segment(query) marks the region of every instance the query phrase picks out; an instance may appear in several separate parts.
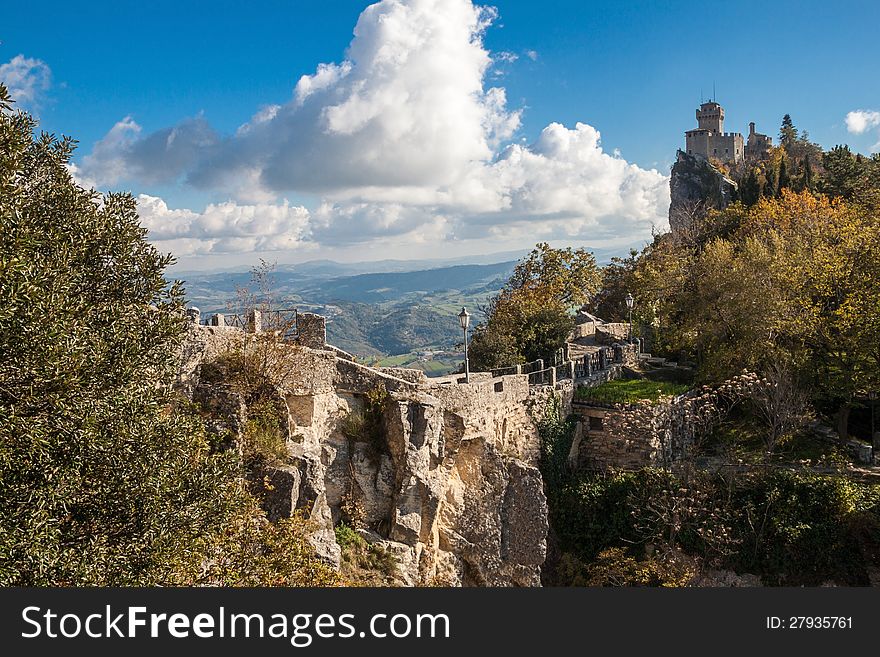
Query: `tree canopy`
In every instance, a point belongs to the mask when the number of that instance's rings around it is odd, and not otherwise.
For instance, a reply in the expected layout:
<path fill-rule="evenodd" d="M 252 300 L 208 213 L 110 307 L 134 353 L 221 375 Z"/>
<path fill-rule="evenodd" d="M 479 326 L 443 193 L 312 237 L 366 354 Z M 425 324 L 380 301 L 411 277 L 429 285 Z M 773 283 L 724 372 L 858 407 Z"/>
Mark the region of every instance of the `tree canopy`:
<path fill-rule="evenodd" d="M 127 194 L 98 194 L 75 185 L 67 166 L 75 141 L 43 133 L 34 139 L 35 120 L 24 112 L 14 112 L 7 90 L 0 84 L 0 353 L 0 573 L 0 585 L 138 585 L 212 583 L 252 584 L 333 580 L 310 555 L 302 530 L 282 547 L 276 535 L 287 530 L 270 528 L 241 483 L 241 463 L 234 452 L 214 451 L 199 417 L 172 389 L 178 348 L 186 328 L 181 285 L 166 281 L 163 270 L 172 261 L 148 243 L 133 198 Z M 277 571 L 271 563 L 287 552 L 289 568 Z"/>
<path fill-rule="evenodd" d="M 549 357 L 564 344 L 574 325 L 572 309 L 586 302 L 600 287 L 600 273 L 592 254 L 582 249 L 553 249 L 546 243 L 539 243 L 528 256 L 519 263 L 502 291 L 491 300 L 486 311 L 486 321 L 475 328 L 470 348 L 470 354 L 473 370 L 484 370 Z"/>

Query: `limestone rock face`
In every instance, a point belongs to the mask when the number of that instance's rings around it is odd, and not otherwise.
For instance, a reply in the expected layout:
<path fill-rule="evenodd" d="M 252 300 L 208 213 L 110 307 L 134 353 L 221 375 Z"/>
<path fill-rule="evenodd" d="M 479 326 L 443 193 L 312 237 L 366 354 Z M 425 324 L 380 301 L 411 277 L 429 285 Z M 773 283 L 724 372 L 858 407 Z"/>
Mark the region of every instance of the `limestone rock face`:
<path fill-rule="evenodd" d="M 737 184 L 711 164 L 707 160 L 678 151 L 677 160 L 671 169 L 670 190 L 671 200 L 669 212 L 670 229 L 674 232 L 688 227 L 689 220 L 694 211 L 703 210 L 710 208 L 722 209 L 735 200 L 737 193 Z"/>
<path fill-rule="evenodd" d="M 288 459 L 264 472 L 268 483 L 264 506 L 271 521 L 286 517 L 300 509 L 306 509 L 316 529 L 310 540 L 326 560 L 339 565 L 340 555 L 333 527 L 345 517 L 368 542 L 378 544 L 398 561 L 398 581 L 407 585 L 434 583 L 470 586 L 539 586 L 548 530 L 547 505 L 537 461 L 540 449 L 537 431 L 528 413 L 529 389 L 526 375 L 510 375 L 468 385 L 425 383 L 414 377 L 401 378 L 342 359 L 327 351 L 297 347 L 290 352 L 291 364 L 276 394 L 287 414 Z M 200 336 L 185 351 L 189 360 L 181 372 L 204 406 L 226 417 L 217 422 L 234 430 L 240 428 L 244 413 L 239 399 L 222 385 L 200 382 L 198 361 L 217 352 L 213 336 Z M 387 392 L 379 412 L 368 397 L 378 388 Z"/>

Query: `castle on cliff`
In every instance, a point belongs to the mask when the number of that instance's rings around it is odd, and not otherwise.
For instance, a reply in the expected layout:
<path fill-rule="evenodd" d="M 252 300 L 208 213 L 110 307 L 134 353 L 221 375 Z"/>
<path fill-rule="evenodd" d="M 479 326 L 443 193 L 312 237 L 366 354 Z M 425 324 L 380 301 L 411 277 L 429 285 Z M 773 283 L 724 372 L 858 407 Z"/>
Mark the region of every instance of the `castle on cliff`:
<path fill-rule="evenodd" d="M 767 153 L 772 145 L 772 137 L 756 132 L 754 121 L 749 124 L 750 131 L 747 142 L 744 143 L 743 134 L 736 132 L 724 133 L 724 108 L 714 100 L 701 104 L 696 111 L 698 127 L 685 132 L 685 152 L 689 155 L 697 156 L 705 159 L 714 158 L 726 164 L 739 164 L 745 160 L 760 159 Z"/>

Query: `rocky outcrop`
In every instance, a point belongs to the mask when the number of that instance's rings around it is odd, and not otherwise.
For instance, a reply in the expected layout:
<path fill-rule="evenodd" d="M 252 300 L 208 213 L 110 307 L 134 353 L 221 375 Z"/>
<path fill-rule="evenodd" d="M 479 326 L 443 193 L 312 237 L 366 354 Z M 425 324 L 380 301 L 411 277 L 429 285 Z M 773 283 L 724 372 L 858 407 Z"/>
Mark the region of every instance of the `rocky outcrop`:
<path fill-rule="evenodd" d="M 431 583 L 470 586 L 540 586 L 540 569 L 546 556 L 547 505 L 537 461 L 539 453 L 538 433 L 528 413 L 529 389 L 527 375 L 510 375 L 464 385 L 451 381 L 439 383 L 394 370 L 380 371 L 340 358 L 331 351 L 291 346 L 285 360 L 288 365 L 276 390 L 286 412 L 288 459 L 265 470 L 265 508 L 271 520 L 287 517 L 300 508 L 308 511 L 316 529 L 311 542 L 326 559 L 338 564 L 340 556 L 332 528 L 345 518 L 362 536 L 396 558 L 400 583 L 408 585 Z M 223 416 L 216 423 L 234 433 L 242 424 L 241 400 L 221 384 L 205 382 L 199 373 L 219 351 L 216 334 L 200 335 L 208 327 L 195 327 L 181 374 L 204 406 Z"/>
<path fill-rule="evenodd" d="M 669 211 L 669 219 L 670 227 L 673 232 L 688 228 L 693 225 L 695 216 L 711 208 L 722 209 L 735 200 L 737 195 L 737 184 L 704 158 L 689 155 L 679 149 L 677 159 L 672 168 L 670 180 L 670 191 L 671 199 Z"/>

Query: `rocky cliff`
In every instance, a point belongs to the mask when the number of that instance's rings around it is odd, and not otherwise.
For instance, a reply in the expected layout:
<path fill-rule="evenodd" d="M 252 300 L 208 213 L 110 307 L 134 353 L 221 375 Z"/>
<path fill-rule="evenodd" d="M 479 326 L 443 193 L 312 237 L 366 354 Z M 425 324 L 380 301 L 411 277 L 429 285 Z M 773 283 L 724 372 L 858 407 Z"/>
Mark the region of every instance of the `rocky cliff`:
<path fill-rule="evenodd" d="M 703 158 L 689 155 L 679 150 L 671 172 L 670 185 L 671 200 L 669 212 L 670 229 L 674 232 L 690 227 L 697 216 L 711 208 L 722 209 L 735 200 L 737 195 L 737 184 L 709 162 Z"/>
<path fill-rule="evenodd" d="M 538 586 L 546 552 L 547 506 L 538 465 L 539 439 L 527 409 L 530 393 L 526 374 L 488 378 L 464 385 L 451 378 L 438 382 L 414 376 L 404 379 L 341 358 L 332 351 L 285 344 L 283 375 L 273 389 L 284 418 L 287 457 L 264 469 L 265 507 L 272 520 L 306 508 L 315 524 L 312 540 L 323 556 L 339 564 L 340 554 L 333 528 L 343 518 L 354 519 L 359 535 L 396 557 L 398 582 L 409 586 L 434 582 L 468 586 Z M 182 388 L 211 415 L 214 429 L 240 438 L 247 412 L 245 400 L 229 385 L 203 374 L 226 348 L 250 338 L 232 329 L 194 325 L 184 347 L 180 379 Z"/>

